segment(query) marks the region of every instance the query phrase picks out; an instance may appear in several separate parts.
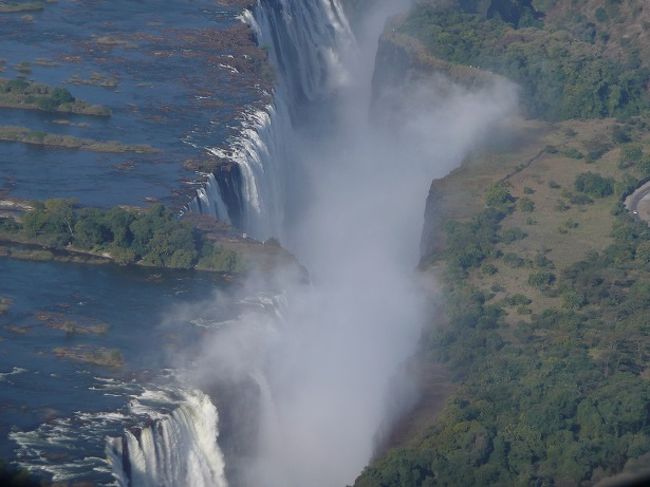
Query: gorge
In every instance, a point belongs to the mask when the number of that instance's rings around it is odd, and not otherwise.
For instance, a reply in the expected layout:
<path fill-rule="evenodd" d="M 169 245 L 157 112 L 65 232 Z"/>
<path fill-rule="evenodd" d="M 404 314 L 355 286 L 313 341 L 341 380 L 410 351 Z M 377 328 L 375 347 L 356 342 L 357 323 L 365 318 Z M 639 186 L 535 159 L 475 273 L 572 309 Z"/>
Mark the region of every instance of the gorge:
<path fill-rule="evenodd" d="M 650 229 L 638 201 L 647 191 L 650 172 L 650 13 L 647 0 L 293 0 L 16 0 L 0 3 L 0 111 L 3 117 L 0 141 L 0 484 L 61 486 L 402 487 L 513 485 L 648 485 L 650 471 Z"/>
<path fill-rule="evenodd" d="M 221 437 L 230 485 L 257 486 L 328 486 L 350 484 L 369 460 L 394 421 L 417 400 L 417 386 L 405 372 L 406 363 L 416 351 L 421 327 L 432 304 L 414 270 L 418 260 L 424 203 L 430 180 L 446 175 L 506 117 L 515 112 L 515 89 L 506 81 L 496 79 L 471 92 L 442 78 L 412 80 L 381 93 L 371 90 L 377 41 L 387 19 L 407 7 L 408 2 L 380 2 L 352 30 L 338 1 L 303 0 L 298 2 L 260 0 L 242 16 L 268 52 L 277 76 L 272 105 L 243 114 L 240 133 L 224 147 L 207 149 L 229 166 L 215 171 L 189 208 L 228 220 L 257 239 L 278 238 L 309 269 L 312 285 L 295 284 L 293 277 L 279 274 L 272 279 L 278 294 L 261 298 L 267 304 L 232 321 L 210 323 L 215 332 L 203 341 L 200 352 L 179 361 L 197 388 L 211 391 L 217 405 L 223 383 L 254 391 L 246 403 L 234 408 L 247 419 L 221 418 L 228 423 L 254 423 L 243 441 L 235 430 Z M 187 431 L 198 429 L 166 426 L 180 419 L 166 414 L 134 437 L 131 433 L 108 446 L 114 469 L 124 485 L 148 485 L 144 479 L 165 479 L 164 485 L 214 485 L 214 471 L 199 466 L 210 464 L 215 446 L 183 447 L 197 457 L 177 472 L 161 473 L 173 461 L 155 442 L 188 445 Z M 264 277 L 256 278 L 246 286 L 243 295 L 252 294 Z M 241 442 L 238 456 L 226 444 Z M 199 410 L 188 417 L 205 420 Z M 165 439 L 169 431 L 182 436 Z"/>

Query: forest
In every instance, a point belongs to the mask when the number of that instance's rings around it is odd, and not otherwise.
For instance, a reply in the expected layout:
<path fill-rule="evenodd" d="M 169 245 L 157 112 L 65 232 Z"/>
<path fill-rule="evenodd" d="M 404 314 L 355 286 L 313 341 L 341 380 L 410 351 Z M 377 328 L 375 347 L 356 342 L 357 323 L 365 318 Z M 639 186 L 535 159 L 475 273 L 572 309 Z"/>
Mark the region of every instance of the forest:
<path fill-rule="evenodd" d="M 209 240 L 189 222 L 178 219 L 177 214 L 159 203 L 144 211 L 131 211 L 118 207 L 108 209 L 78 208 L 73 200 L 52 199 L 41 202 L 33 202 L 34 208 L 17 221 L 12 218 L 0 218 L 0 237 L 37 244 L 54 249 L 78 249 L 99 254 L 108 253 L 113 260 L 122 265 L 134 264 L 173 269 L 189 269 L 193 268 L 223 272 L 241 272 L 245 267 L 242 259 L 236 252 L 224 249 Z"/>
<path fill-rule="evenodd" d="M 483 196 L 469 217 L 457 218 L 458 208 L 439 208 L 442 222 L 435 252 L 423 257 L 422 268 L 436 273 L 443 285 L 444 318 L 431 323 L 425 332 L 423 351 L 427 361 L 446 365 L 457 387 L 436 419 L 428 421 L 416 437 L 396 447 L 370 465 L 355 483 L 355 487 L 405 487 L 447 485 L 594 485 L 621 472 L 642 473 L 650 463 L 650 321 L 650 227 L 625 208 L 624 199 L 650 177 L 648 150 L 648 72 L 642 62 L 644 45 L 629 41 L 623 55 L 616 58 L 604 54 L 616 40 L 613 33 L 633 17 L 633 2 L 606 0 L 595 10 L 592 2 L 466 1 L 440 3 L 420 2 L 396 28 L 420 42 L 431 55 L 456 64 L 478 67 L 509 78 L 519 85 L 523 115 L 546 129 L 546 135 L 534 135 L 543 146 L 537 162 L 528 167 L 520 162 L 518 153 L 497 152 L 493 165 L 508 174 L 485 189 L 481 185 L 482 170 L 472 165 L 440 181 L 434 191 L 478 190 Z M 511 159 L 511 170 L 499 168 Z"/>
<path fill-rule="evenodd" d="M 522 89 L 521 98 L 528 115 L 532 117 L 557 120 L 614 116 L 618 117 L 638 114 L 648 106 L 648 96 L 644 86 L 650 73 L 646 67 L 641 66 L 640 51 L 631 47 L 623 59 L 608 59 L 598 54 L 597 35 L 606 36 L 607 32 L 603 25 L 581 24 L 572 29 L 545 29 L 542 15 L 521 5 L 514 13 L 509 11 L 501 16 L 496 8 L 484 15 L 473 13 L 472 2 L 460 2 L 461 8 L 441 9 L 437 4 L 419 3 L 400 26 L 399 30 L 420 40 L 434 56 L 454 63 L 479 67 L 504 76 L 516 82 Z"/>

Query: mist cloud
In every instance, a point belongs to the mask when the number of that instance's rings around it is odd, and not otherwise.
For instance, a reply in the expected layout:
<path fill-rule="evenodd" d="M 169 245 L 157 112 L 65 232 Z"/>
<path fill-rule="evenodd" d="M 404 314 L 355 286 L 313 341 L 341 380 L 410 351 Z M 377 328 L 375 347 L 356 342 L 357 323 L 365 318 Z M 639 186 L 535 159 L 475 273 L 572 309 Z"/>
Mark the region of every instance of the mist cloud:
<path fill-rule="evenodd" d="M 244 481 L 251 487 L 329 487 L 350 484 L 372 456 L 376 435 L 390 414 L 387 401 L 395 375 L 415 352 L 422 325 L 426 323 L 425 309 L 427 299 L 414 276 L 426 197 L 432 179 L 444 176 L 487 136 L 490 129 L 515 112 L 516 99 L 514 87 L 504 82 L 473 91 L 454 86 L 442 78 L 410 84 L 397 93 L 398 104 L 391 105 L 390 124 L 369 120 L 370 75 L 379 28 L 395 5 L 376 14 L 367 25 L 357 53 L 362 59 L 349 67 L 348 85 L 340 90 L 323 126 L 311 126 L 288 142 L 295 147 L 305 178 L 302 205 L 287 233 L 287 243 L 309 270 L 313 284 L 307 287 L 289 279 L 280 286 L 285 290 L 265 309 L 248 309 L 236 321 L 227 323 L 204 344 L 197 365 L 198 383 L 204 385 L 219 378 L 254 381 L 258 385 L 260 406 L 256 410 L 257 433 L 255 455 L 247 466 Z M 409 397 L 390 403 L 407 406 Z M 259 288 L 252 282 L 242 295 Z"/>

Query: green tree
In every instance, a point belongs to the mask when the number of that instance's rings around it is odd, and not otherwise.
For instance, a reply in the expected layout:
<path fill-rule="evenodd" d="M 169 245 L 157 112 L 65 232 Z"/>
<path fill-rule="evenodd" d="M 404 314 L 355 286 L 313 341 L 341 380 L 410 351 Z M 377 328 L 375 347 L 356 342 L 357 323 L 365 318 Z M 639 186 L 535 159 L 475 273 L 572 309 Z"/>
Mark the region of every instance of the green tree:
<path fill-rule="evenodd" d="M 576 190 L 588 194 L 589 196 L 602 198 L 612 194 L 614 189 L 613 180 L 592 172 L 588 172 L 577 175 L 574 185 Z"/>

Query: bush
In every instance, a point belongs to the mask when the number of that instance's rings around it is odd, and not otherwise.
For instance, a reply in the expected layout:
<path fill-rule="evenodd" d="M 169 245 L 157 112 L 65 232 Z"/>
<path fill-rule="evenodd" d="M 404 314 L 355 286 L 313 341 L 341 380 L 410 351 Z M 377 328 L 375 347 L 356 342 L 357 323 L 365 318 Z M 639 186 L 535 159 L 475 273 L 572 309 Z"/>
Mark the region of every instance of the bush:
<path fill-rule="evenodd" d="M 577 149 L 575 148 L 569 148 L 562 151 L 562 154 L 566 157 L 573 159 L 580 160 L 584 158 L 584 154 Z"/>
<path fill-rule="evenodd" d="M 510 252 L 510 253 L 505 254 L 503 258 L 505 263 L 511 267 L 516 268 L 523 267 L 526 263 L 525 259 L 524 259 L 515 253 Z"/>
<path fill-rule="evenodd" d="M 583 205 L 592 204 L 594 200 L 590 198 L 590 197 L 583 193 L 579 194 L 570 194 L 569 197 L 569 202 L 572 204 L 579 205 Z"/>
<path fill-rule="evenodd" d="M 495 245 L 498 241 L 498 233 L 500 221 L 504 218 L 504 214 L 496 209 L 488 208 L 468 222 L 448 221 L 445 227 L 447 239 L 447 249 L 446 254 L 451 265 L 464 272 L 470 268 L 480 266 L 484 259 L 494 254 L 495 250 Z"/>
<path fill-rule="evenodd" d="M 518 204 L 520 211 L 524 212 L 529 213 L 533 212 L 535 209 L 535 205 L 533 201 L 529 198 L 528 197 L 524 197 L 519 199 Z"/>
<path fill-rule="evenodd" d="M 245 263 L 239 258 L 238 254 L 230 250 L 223 249 L 222 247 L 212 244 L 206 244 L 203 251 L 204 255 L 199 260 L 197 268 L 227 273 L 240 272 L 245 270 Z"/>
<path fill-rule="evenodd" d="M 630 142 L 632 139 L 631 129 L 629 126 L 617 125 L 612 128 L 612 135 L 613 139 L 616 144 L 622 144 Z"/>
<path fill-rule="evenodd" d="M 553 284 L 556 280 L 556 276 L 552 272 L 544 271 L 538 271 L 530 274 L 528 280 L 528 284 L 533 287 L 540 289 L 543 289 Z"/>
<path fill-rule="evenodd" d="M 532 303 L 532 300 L 526 296 L 522 294 L 516 294 L 508 297 L 503 301 L 509 306 L 515 306 L 528 305 Z"/>
<path fill-rule="evenodd" d="M 598 22 L 604 23 L 608 21 L 609 17 L 605 9 L 601 7 L 598 7 L 595 11 L 595 17 Z"/>
<path fill-rule="evenodd" d="M 577 176 L 574 184 L 577 191 L 588 194 L 589 196 L 601 198 L 613 194 L 614 186 L 612 178 L 606 178 L 598 174 L 590 172 L 586 172 Z"/>
<path fill-rule="evenodd" d="M 507 244 L 524 239 L 529 235 L 520 228 L 516 227 L 507 230 L 503 232 L 501 239 L 503 243 Z"/>
<path fill-rule="evenodd" d="M 110 253 L 115 262 L 121 265 L 126 265 L 134 263 L 136 260 L 137 256 L 134 250 L 129 248 L 125 248 L 118 245 L 115 245 L 109 249 L 109 253 Z"/>
<path fill-rule="evenodd" d="M 618 165 L 620 169 L 625 169 L 633 166 L 640 162 L 643 157 L 643 151 L 641 146 L 637 144 L 630 144 L 625 146 L 624 145 Z"/>
<path fill-rule="evenodd" d="M 484 264 L 481 269 L 481 272 L 485 275 L 486 275 L 490 276 L 495 274 L 498 272 L 498 268 L 493 264 L 491 263 L 487 263 L 489 264 Z"/>
<path fill-rule="evenodd" d="M 514 204 L 515 199 L 511 194 L 506 184 L 501 183 L 492 186 L 488 190 L 485 198 L 487 206 L 497 209 L 497 210 L 507 212 L 511 210 Z"/>
<path fill-rule="evenodd" d="M 556 211 L 563 212 L 567 211 L 571 208 L 570 205 L 568 205 L 566 201 L 562 200 L 557 200 L 556 204 L 554 208 Z"/>

